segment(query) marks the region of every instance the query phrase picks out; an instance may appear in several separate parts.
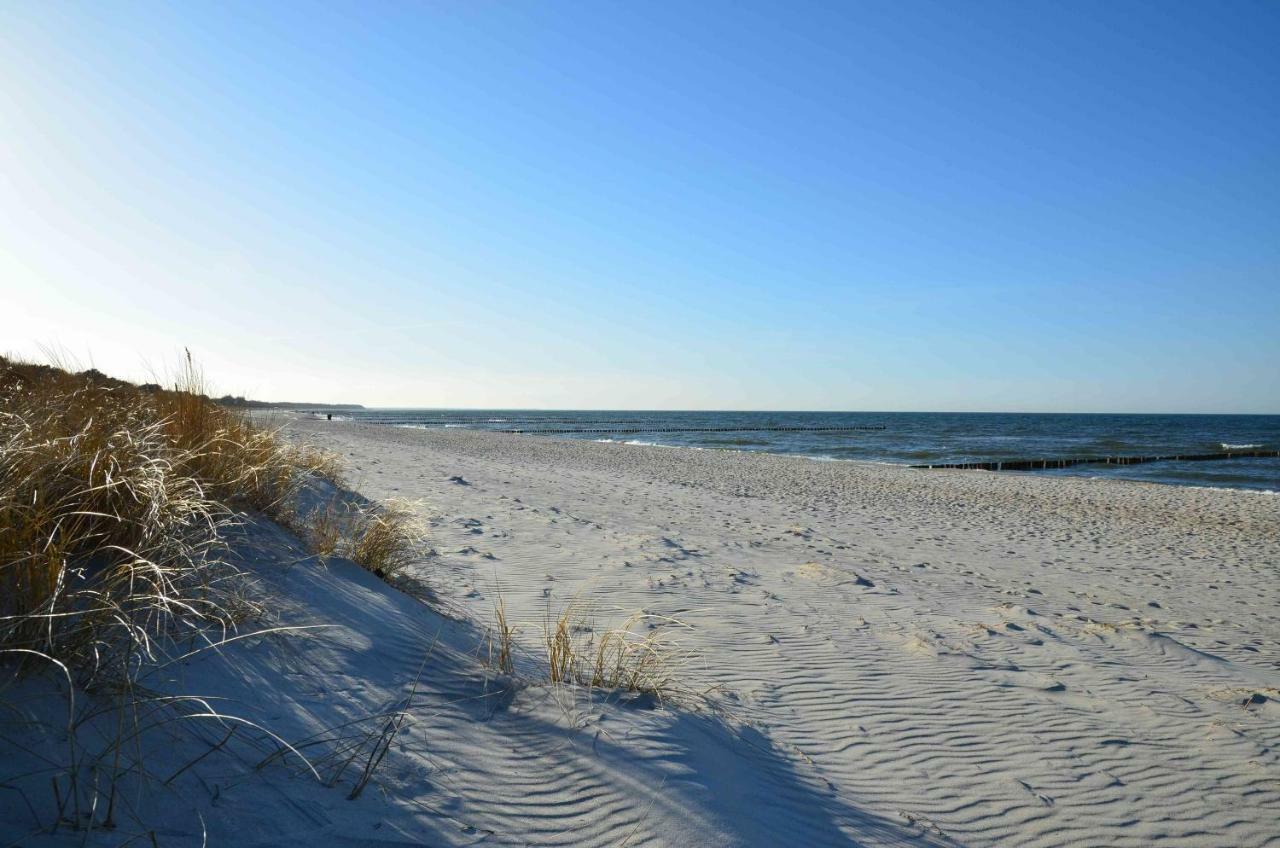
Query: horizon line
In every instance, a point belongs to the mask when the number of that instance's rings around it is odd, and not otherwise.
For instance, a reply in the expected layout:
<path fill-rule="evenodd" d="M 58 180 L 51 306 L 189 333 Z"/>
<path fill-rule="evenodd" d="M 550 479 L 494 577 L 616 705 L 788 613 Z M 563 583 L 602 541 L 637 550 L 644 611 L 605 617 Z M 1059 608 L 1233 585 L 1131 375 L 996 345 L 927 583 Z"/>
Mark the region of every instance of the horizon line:
<path fill-rule="evenodd" d="M 358 406 L 360 411 L 469 412 L 543 412 L 706 413 L 740 414 L 747 413 L 812 414 L 953 414 L 986 415 L 1117 415 L 1142 416 L 1148 415 L 1280 417 L 1280 412 L 1180 412 L 1158 411 L 1111 411 L 1015 410 L 877 409 L 768 409 L 676 408 L 622 407 L 514 407 L 370 406 L 348 403 L 312 404 L 319 409 Z M 291 401 L 268 401 L 269 404 L 297 404 Z"/>

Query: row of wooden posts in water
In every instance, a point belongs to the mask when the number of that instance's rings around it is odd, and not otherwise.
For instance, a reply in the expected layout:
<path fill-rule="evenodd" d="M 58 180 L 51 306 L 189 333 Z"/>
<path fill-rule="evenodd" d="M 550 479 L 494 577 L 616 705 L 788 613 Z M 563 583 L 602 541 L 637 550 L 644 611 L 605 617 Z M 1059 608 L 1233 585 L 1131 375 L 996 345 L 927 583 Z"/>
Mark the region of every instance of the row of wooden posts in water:
<path fill-rule="evenodd" d="M 1280 458 L 1280 450 L 1249 450 L 1194 454 L 1143 456 L 1080 457 L 1049 459 L 1015 459 L 1011 460 L 911 465 L 915 469 L 949 469 L 1002 471 L 1055 469 L 1087 464 L 1130 465 L 1162 461 L 1207 461 L 1240 458 Z"/>

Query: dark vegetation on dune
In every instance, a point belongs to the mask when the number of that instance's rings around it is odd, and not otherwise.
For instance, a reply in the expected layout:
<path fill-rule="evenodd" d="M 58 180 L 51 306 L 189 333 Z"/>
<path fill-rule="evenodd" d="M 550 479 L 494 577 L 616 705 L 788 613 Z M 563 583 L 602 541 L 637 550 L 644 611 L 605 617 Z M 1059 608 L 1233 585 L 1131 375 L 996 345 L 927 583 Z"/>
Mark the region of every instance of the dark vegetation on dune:
<path fill-rule="evenodd" d="M 28 380 L 79 377 L 86 383 L 102 388 L 133 389 L 146 394 L 155 394 L 167 391 L 166 387 L 156 383 L 135 384 L 107 375 L 95 368 L 72 372 L 68 369 L 37 363 L 13 362 L 0 355 L 0 370 L 7 372 L 22 372 Z M 204 398 L 222 406 L 246 409 L 330 409 L 357 410 L 364 409 L 364 405 L 349 403 L 285 402 L 257 400 L 228 394 L 216 397 L 201 394 Z"/>

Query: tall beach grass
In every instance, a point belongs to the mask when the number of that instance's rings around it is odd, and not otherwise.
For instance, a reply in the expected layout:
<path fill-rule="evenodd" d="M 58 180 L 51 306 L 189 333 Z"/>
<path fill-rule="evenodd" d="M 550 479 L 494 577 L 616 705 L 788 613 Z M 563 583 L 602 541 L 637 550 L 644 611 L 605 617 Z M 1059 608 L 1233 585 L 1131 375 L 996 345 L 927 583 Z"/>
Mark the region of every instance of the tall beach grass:
<path fill-rule="evenodd" d="M 41 830 L 116 828 L 125 787 L 149 784 L 162 789 L 205 756 L 229 743 L 236 729 L 252 728 L 283 757 L 297 758 L 319 780 L 319 773 L 299 750 L 263 727 L 214 711 L 202 697 L 150 691 L 151 672 L 247 635 L 234 630 L 269 611 L 253 595 L 250 576 L 229 564 L 225 546 L 236 542 L 226 531 L 253 511 L 295 531 L 321 556 L 343 555 L 388 579 L 425 552 L 424 535 L 412 504 L 373 504 L 341 489 L 342 466 L 334 455 L 292 443 L 239 410 L 212 401 L 202 374 L 188 356 L 165 384 L 134 385 L 99 373 L 0 359 L 0 672 L 0 704 L 14 717 L 22 711 L 3 700 L 10 684 L 45 670 L 66 683 L 67 710 L 50 727 L 30 715 L 14 724 L 0 721 L 0 742 L 22 746 L 19 737 L 32 732 L 66 741 L 65 753 L 48 767 L 53 817 Z M 166 777 L 151 773 L 139 741 L 165 727 L 212 720 L 229 729 L 222 741 Z M 373 747 L 352 797 L 369 782 L 406 717 L 399 714 Z M 303 510 L 307 488 L 327 493 L 319 510 Z M 268 627 L 254 633 L 275 633 L 300 628 Z"/>
<path fill-rule="evenodd" d="M 251 509 L 280 518 L 307 474 L 336 475 L 338 466 L 327 454 L 291 445 L 239 412 L 219 406 L 206 396 L 203 376 L 187 357 L 169 387 L 139 387 L 89 371 L 77 375 L 64 369 L 0 359 L 0 650 L 39 652 L 93 678 L 123 652 L 149 657 L 152 639 L 176 618 L 227 625 L 235 619 L 235 575 L 215 557 L 221 530 L 235 520 L 236 509 Z"/>

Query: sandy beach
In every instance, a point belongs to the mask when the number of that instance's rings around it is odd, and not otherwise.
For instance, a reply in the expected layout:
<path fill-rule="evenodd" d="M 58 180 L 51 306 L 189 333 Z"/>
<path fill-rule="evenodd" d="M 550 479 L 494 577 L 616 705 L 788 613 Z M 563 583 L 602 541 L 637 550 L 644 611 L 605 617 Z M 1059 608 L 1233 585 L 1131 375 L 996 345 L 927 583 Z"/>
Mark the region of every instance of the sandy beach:
<path fill-rule="evenodd" d="M 1280 3 L 777 3 L 47 3 L 18 0 L 0 6 L 0 99 L 10 112 L 0 157 L 0 848 L 1280 848 L 1280 110 Z"/>
<path fill-rule="evenodd" d="M 733 767 L 709 770 L 672 752 L 681 784 L 646 786 L 658 799 L 675 794 L 766 825 L 738 844 L 911 844 L 920 840 L 971 846 L 1247 846 L 1280 844 L 1280 497 L 1249 492 L 980 472 L 943 472 L 736 452 L 636 446 L 454 430 L 411 430 L 294 418 L 289 432 L 344 456 L 355 488 L 368 497 L 422 499 L 437 553 L 419 575 L 448 606 L 487 622 L 500 593 L 529 656 L 538 654 L 544 617 L 575 597 L 589 599 L 603 620 L 641 610 L 680 620 L 679 643 L 692 657 L 680 675 L 692 688 L 714 691 L 725 721 L 768 742 L 806 793 L 767 792 Z M 637 818 L 625 752 L 647 761 L 682 739 L 670 723 L 640 734 L 624 720 L 610 779 L 593 780 L 533 758 L 502 773 L 491 797 L 508 822 L 572 808 L 585 845 L 637 829 L 635 844 L 710 844 L 695 811 L 652 801 Z"/>

